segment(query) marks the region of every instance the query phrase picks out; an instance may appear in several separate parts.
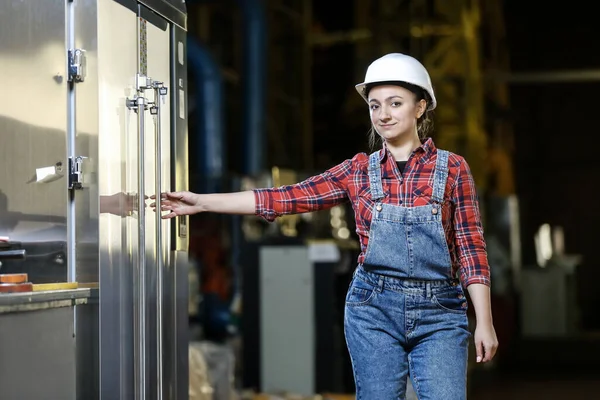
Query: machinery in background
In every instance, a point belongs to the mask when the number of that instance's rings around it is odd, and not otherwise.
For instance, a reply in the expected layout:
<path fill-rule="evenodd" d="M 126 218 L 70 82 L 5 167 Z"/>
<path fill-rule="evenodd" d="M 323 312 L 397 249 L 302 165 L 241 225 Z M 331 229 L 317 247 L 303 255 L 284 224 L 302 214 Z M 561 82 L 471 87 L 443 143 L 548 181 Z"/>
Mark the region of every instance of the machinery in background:
<path fill-rule="evenodd" d="M 352 207 L 347 204 L 318 212 L 280 217 L 276 222 L 270 224 L 254 216 L 244 217 L 242 224 L 244 235 L 241 250 L 241 297 L 242 311 L 240 325 L 241 339 L 242 387 L 270 393 L 286 392 L 307 395 L 327 392 L 350 393 L 355 390 L 349 357 L 346 350 L 343 332 L 343 315 L 345 294 L 353 272 L 360 247 L 354 233 Z M 276 187 L 301 181 L 306 175 L 293 170 L 274 167 L 269 175 L 257 179 L 245 178 L 241 189 L 246 190 L 256 187 Z"/>
<path fill-rule="evenodd" d="M 576 277 L 577 267 L 581 265 L 582 259 L 580 255 L 565 253 L 564 234 L 560 226 L 552 227 L 548 224 L 543 224 L 539 229 L 534 238 L 537 260 L 536 264 L 525 266 L 521 272 L 520 284 L 526 289 L 521 291 L 521 324 L 522 334 L 525 339 L 572 338 L 577 337 L 580 332 L 580 323 L 581 311 L 578 304 Z"/>

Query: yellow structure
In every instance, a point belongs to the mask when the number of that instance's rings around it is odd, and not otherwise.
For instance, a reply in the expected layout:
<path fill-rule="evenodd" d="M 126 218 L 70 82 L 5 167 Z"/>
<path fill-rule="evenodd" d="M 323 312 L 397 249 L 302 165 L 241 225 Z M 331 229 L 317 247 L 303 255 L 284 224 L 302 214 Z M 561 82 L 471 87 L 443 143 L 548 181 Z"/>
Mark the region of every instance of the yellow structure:
<path fill-rule="evenodd" d="M 356 43 L 357 72 L 356 79 L 360 79 L 368 61 L 384 53 L 397 51 L 406 52 L 421 60 L 430 72 L 438 101 L 438 106 L 435 112 L 435 139 L 438 146 L 455 152 L 465 157 L 470 165 L 478 188 L 483 192 L 489 189 L 493 194 L 508 195 L 514 192 L 512 168 L 512 130 L 509 122 L 500 118 L 488 120 L 485 105 L 490 100 L 497 108 L 508 110 L 509 98 L 506 82 L 487 80 L 484 64 L 495 72 L 508 70 L 508 50 L 505 45 L 503 12 L 501 2 L 482 2 L 478 0 L 389 0 L 379 2 L 378 7 L 373 7 L 370 0 L 357 0 L 355 14 L 357 29 L 371 28 L 374 39 Z M 484 60 L 482 54 L 483 45 L 490 51 Z M 494 182 L 493 187 L 489 187 L 490 180 Z"/>
<path fill-rule="evenodd" d="M 324 32 L 315 25 L 312 0 L 270 0 L 265 3 L 267 9 L 269 70 L 266 125 L 270 156 L 275 157 L 271 165 L 301 166 L 300 170 L 311 171 L 315 166 L 313 151 L 314 136 L 312 83 L 313 79 L 313 54 L 315 49 L 353 42 L 355 51 L 354 82 L 360 82 L 370 61 L 388 52 L 406 52 L 420 59 L 431 73 L 438 101 L 435 117 L 436 128 L 434 135 L 437 145 L 460 154 L 467 159 L 480 192 L 504 196 L 515 194 L 512 165 L 513 142 L 511 122 L 506 118 L 510 107 L 507 81 L 488 78 L 488 72 L 506 74 L 510 68 L 506 43 L 502 2 L 473 0 L 355 0 L 354 28 L 343 32 Z M 232 28 L 240 23 L 239 10 L 210 4 L 190 8 L 190 16 L 201 38 L 209 42 L 211 21 L 219 15 L 232 19 Z M 345 115 L 349 118 L 360 118 L 356 125 L 364 125 L 364 104 L 358 96 L 348 96 Z M 236 84 L 240 75 L 241 61 L 234 57 L 234 65 L 223 65 L 223 74 L 228 81 Z M 490 103 L 501 114 L 492 114 L 486 107 Z M 238 54 L 240 44 L 237 36 L 232 47 Z"/>

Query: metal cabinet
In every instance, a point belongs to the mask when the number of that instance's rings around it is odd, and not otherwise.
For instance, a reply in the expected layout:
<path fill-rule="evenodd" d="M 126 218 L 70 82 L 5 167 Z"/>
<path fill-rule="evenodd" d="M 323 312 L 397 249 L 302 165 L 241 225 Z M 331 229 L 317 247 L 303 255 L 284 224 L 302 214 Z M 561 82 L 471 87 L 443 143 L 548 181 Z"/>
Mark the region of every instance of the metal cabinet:
<path fill-rule="evenodd" d="M 187 218 L 163 220 L 149 208 L 151 196 L 164 191 L 187 190 L 186 17 L 184 2 L 179 0 L 7 0 L 0 5 L 0 68 L 7 88 L 0 102 L 0 236 L 28 254 L 24 260 L 1 260 L 0 272 L 27 272 L 34 283 L 68 281 L 99 288 L 98 351 L 88 351 L 77 362 L 97 364 L 98 399 L 187 399 Z M 71 321 L 76 336 L 88 331 L 89 318 L 77 318 L 76 310 Z"/>

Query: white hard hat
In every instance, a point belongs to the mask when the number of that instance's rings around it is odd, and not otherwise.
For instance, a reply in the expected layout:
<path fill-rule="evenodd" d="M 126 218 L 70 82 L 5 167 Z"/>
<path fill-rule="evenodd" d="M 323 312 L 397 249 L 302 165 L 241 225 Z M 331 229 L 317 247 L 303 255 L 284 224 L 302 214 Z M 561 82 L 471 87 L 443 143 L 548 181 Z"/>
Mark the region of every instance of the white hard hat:
<path fill-rule="evenodd" d="M 370 64 L 367 70 L 364 82 L 356 85 L 356 89 L 366 102 L 369 102 L 364 91 L 365 86 L 376 83 L 391 82 L 404 82 L 423 88 L 429 95 L 432 101 L 428 105 L 428 110 L 433 110 L 437 105 L 430 77 L 426 69 L 421 62 L 410 56 L 400 53 L 391 53 L 381 57 Z"/>

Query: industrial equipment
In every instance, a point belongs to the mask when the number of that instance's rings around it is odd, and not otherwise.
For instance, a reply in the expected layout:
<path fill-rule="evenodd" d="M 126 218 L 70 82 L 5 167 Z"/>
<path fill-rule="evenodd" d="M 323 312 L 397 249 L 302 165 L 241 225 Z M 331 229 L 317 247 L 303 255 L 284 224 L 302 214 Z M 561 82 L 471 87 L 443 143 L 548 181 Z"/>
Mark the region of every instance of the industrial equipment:
<path fill-rule="evenodd" d="M 0 100 L 0 274 L 21 274 L 31 291 L 0 293 L 0 398 L 5 399 L 186 399 L 188 394 L 188 257 L 187 218 L 163 220 L 149 208 L 155 194 L 171 190 L 188 190 L 187 138 L 186 9 L 182 0 L 7 0 L 0 5 L 0 69 L 4 78 L 4 92 Z"/>

